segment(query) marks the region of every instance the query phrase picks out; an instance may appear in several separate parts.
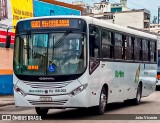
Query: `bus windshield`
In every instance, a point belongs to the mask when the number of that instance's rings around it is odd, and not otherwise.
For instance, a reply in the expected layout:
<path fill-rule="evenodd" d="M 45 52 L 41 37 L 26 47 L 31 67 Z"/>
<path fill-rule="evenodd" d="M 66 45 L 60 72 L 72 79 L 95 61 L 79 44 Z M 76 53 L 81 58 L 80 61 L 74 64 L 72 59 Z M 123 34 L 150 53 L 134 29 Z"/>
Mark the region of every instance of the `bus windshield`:
<path fill-rule="evenodd" d="M 42 33 L 42 31 L 38 33 L 31 32 L 27 32 L 16 36 L 15 42 L 14 61 L 14 73 L 20 75 L 41 75 L 45 76 L 46 75 L 64 75 L 79 74 L 83 72 L 84 72 L 86 65 L 86 37 L 84 33 L 76 32 L 68 30 L 69 31 L 61 32 L 57 31 L 57 32 Z"/>

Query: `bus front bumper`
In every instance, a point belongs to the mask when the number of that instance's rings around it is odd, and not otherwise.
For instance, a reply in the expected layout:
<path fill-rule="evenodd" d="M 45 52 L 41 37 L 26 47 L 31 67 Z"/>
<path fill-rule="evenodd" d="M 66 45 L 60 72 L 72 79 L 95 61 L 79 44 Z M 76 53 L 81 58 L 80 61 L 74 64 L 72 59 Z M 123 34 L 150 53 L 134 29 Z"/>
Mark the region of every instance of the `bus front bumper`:
<path fill-rule="evenodd" d="M 88 107 L 88 103 L 89 103 L 87 99 L 88 99 L 87 92 L 88 91 L 84 90 L 83 91 L 76 95 L 72 96 L 69 94 L 63 95 L 47 96 L 31 95 L 26 95 L 25 97 L 19 94 L 15 91 L 14 92 L 15 104 L 16 106 L 29 107 L 46 107 L 61 108 L 84 107 Z"/>

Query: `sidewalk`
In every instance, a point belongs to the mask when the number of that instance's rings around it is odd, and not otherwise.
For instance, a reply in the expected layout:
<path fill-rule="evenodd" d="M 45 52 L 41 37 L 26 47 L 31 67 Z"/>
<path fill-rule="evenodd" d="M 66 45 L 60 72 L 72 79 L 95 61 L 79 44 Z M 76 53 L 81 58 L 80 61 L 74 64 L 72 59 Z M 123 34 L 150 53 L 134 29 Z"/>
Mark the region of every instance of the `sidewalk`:
<path fill-rule="evenodd" d="M 8 105 L 14 105 L 14 96 L 12 95 L 0 95 L 0 107 Z"/>

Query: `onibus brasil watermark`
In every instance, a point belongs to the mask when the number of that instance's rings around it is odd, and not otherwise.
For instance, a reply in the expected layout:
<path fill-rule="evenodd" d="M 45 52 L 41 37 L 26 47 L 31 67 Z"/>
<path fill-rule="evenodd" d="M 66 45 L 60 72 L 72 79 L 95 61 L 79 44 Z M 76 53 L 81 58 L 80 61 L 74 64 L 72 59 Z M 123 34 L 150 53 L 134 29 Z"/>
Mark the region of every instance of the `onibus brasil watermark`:
<path fill-rule="evenodd" d="M 135 120 L 158 120 L 158 116 L 150 115 L 136 115 L 135 118 Z"/>
<path fill-rule="evenodd" d="M 160 114 L 104 114 L 104 115 L 89 117 L 91 118 L 86 117 L 86 118 L 84 116 L 84 120 L 87 120 L 87 119 L 90 120 L 160 120 Z M 28 120 L 30 121 L 33 120 L 31 121 L 36 120 L 44 120 L 41 118 L 42 117 L 34 114 L 0 114 L 0 120 L 16 120 L 14 121 L 21 120 L 19 121 Z M 67 119 L 74 120 L 75 118 L 71 116 L 72 117 L 65 118 Z M 59 120 L 60 120 L 64 119 L 63 115 L 61 119 L 60 117 Z M 76 118 L 79 119 L 83 120 L 82 118 Z M 49 119 L 49 120 L 53 120 L 54 118 L 53 119 Z"/>
<path fill-rule="evenodd" d="M 33 115 L 27 115 L 29 114 L 25 115 L 19 114 L 20 115 L 16 114 L 1 114 L 1 116 L 0 120 L 21 120 L 19 121 L 23 120 L 21 121 L 26 120 L 42 120 L 41 116 Z"/>

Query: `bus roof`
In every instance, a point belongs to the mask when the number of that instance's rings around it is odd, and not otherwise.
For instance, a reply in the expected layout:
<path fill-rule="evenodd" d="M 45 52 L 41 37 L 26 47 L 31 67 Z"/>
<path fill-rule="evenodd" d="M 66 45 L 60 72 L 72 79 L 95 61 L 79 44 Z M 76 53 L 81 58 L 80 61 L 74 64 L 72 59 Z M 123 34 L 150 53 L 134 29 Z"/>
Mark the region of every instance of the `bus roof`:
<path fill-rule="evenodd" d="M 62 16 L 47 16 L 35 17 L 24 19 L 19 20 L 18 22 L 24 21 L 27 20 L 41 19 L 54 18 L 80 18 L 86 20 L 88 24 L 93 24 L 103 27 L 105 27 L 112 30 L 116 30 L 123 33 L 126 33 L 137 36 L 149 38 L 155 40 L 157 40 L 157 36 L 156 35 L 141 31 L 137 30 L 122 26 L 108 22 L 104 20 L 97 19 L 92 17 L 86 16 L 79 16 L 69 15 L 66 15 Z"/>

